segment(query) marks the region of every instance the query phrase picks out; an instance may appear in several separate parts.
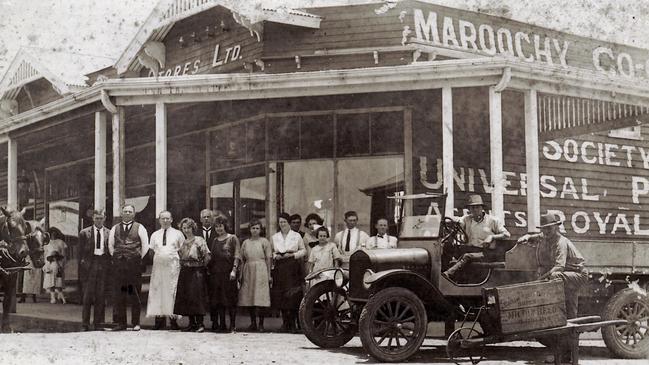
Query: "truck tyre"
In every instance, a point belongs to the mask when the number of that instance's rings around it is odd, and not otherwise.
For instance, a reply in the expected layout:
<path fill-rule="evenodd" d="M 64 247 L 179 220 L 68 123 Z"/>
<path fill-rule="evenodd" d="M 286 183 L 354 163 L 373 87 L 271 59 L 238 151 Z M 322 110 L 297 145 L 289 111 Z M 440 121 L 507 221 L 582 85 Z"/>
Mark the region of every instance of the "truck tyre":
<path fill-rule="evenodd" d="M 401 362 L 406 360 L 417 352 L 425 338 L 427 327 L 427 317 L 425 308 L 421 300 L 411 291 L 403 288 L 393 287 L 382 290 L 370 297 L 361 313 L 359 325 L 361 341 L 364 349 L 373 357 L 382 362 Z"/>
<path fill-rule="evenodd" d="M 347 292 L 342 288 L 338 288 L 333 281 L 328 281 L 320 282 L 309 289 L 301 302 L 299 310 L 299 318 L 301 327 L 306 337 L 314 344 L 322 348 L 335 348 L 343 346 L 353 338 L 356 333 L 357 328 L 352 317 L 352 311 L 350 304 L 347 300 Z"/>
<path fill-rule="evenodd" d="M 615 294 L 608 302 L 605 307 L 603 315 L 603 320 L 610 320 L 623 319 L 629 322 L 626 324 L 614 326 L 609 326 L 602 328 L 602 335 L 607 348 L 617 356 L 622 358 L 635 359 L 646 358 L 649 354 L 649 298 L 645 295 L 630 289 L 623 289 Z"/>

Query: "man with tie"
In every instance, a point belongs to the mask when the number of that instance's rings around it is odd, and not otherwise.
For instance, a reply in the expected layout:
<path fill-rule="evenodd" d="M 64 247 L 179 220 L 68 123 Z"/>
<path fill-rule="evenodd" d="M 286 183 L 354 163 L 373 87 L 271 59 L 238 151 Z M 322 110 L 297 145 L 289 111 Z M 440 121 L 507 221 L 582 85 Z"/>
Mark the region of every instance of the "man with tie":
<path fill-rule="evenodd" d="M 343 262 L 349 262 L 349 257 L 352 253 L 361 248 L 365 248 L 369 237 L 367 233 L 356 227 L 358 222 L 358 214 L 354 211 L 348 211 L 344 213 L 344 220 L 346 228 L 335 235 L 334 240 L 339 250 L 343 255 Z"/>
<path fill-rule="evenodd" d="M 94 306 L 94 316 L 93 325 L 94 329 L 99 329 L 105 321 L 105 283 L 108 270 L 109 270 L 110 258 L 107 245 L 109 233 L 108 229 L 104 227 L 105 216 L 103 211 L 97 210 L 93 210 L 93 225 L 80 231 L 79 236 L 80 266 L 85 273 L 84 278 L 82 300 L 82 331 L 86 331 L 90 330 L 90 318 L 91 306 Z"/>
<path fill-rule="evenodd" d="M 213 211 L 209 209 L 203 209 L 200 213 L 200 218 L 202 229 L 200 233 L 205 240 L 209 247 L 210 241 L 216 237 L 215 230 L 213 226 L 215 215 Z"/>
<path fill-rule="evenodd" d="M 166 328 L 166 317 L 170 317 L 171 327 L 172 330 L 179 329 L 174 313 L 175 296 L 180 268 L 180 260 L 178 252 L 185 238 L 181 231 L 171 227 L 173 221 L 172 214 L 167 210 L 160 212 L 159 217 L 160 229 L 151 234 L 150 247 L 154 254 L 148 297 L 146 316 L 149 317 L 155 316 L 155 325 L 154 329 L 158 330 Z"/>
<path fill-rule="evenodd" d="M 134 221 L 135 209 L 133 205 L 127 204 L 121 208 L 121 222 L 112 227 L 109 234 L 108 247 L 112 258 L 115 283 L 113 300 L 115 308 L 114 314 L 115 330 L 126 330 L 127 317 L 126 312 L 127 300 L 131 302 L 131 321 L 134 331 L 140 331 L 140 315 L 141 307 L 140 286 L 142 270 L 142 259 L 146 254 L 149 248 L 148 234 L 143 225 Z"/>
<path fill-rule="evenodd" d="M 388 234 L 387 235 L 388 225 L 388 220 L 385 218 L 379 218 L 376 222 L 375 227 L 377 230 L 377 234 L 369 238 L 367 242 L 367 248 L 370 249 L 397 248 L 397 238 Z"/>

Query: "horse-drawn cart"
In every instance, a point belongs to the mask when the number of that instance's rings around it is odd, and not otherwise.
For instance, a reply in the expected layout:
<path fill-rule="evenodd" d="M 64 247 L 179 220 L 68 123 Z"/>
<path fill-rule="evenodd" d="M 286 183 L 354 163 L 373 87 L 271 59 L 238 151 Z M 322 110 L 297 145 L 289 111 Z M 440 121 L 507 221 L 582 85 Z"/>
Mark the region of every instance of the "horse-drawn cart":
<path fill-rule="evenodd" d="M 600 316 L 589 316 L 570 319 L 566 318 L 563 282 L 559 280 L 541 281 L 483 289 L 484 306 L 469 309 L 460 327 L 449 336 L 446 349 L 449 358 L 457 363 L 469 363 L 476 364 L 483 359 L 485 345 L 522 340 L 539 340 L 553 345 L 555 364 L 560 364 L 562 354 L 570 353 L 573 364 L 578 364 L 579 350 L 579 337 L 581 333 L 596 330 L 605 326 L 626 324 L 627 320 L 610 320 L 602 321 Z"/>

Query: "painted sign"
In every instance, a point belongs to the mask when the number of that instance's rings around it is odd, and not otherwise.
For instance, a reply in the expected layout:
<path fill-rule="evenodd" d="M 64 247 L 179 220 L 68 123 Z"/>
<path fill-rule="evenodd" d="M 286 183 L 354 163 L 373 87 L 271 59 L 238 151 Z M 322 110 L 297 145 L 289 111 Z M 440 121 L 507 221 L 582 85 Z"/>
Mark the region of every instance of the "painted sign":
<path fill-rule="evenodd" d="M 567 229 L 578 235 L 602 236 L 607 235 L 649 237 L 649 220 L 640 205 L 649 203 L 649 148 L 631 145 L 600 142 L 568 138 L 561 141 L 548 141 L 543 144 L 541 151 L 540 193 L 543 206 L 550 202 L 549 206 L 558 208 L 548 210 L 560 216 L 564 223 L 561 229 L 564 233 Z M 484 168 L 457 166 L 454 170 L 455 192 L 460 193 L 479 193 L 490 194 L 492 190 L 491 179 Z M 440 191 L 443 185 L 442 168 L 442 159 L 437 158 L 433 167 L 425 156 L 419 156 L 419 181 L 424 188 L 434 191 Z M 527 179 L 525 172 L 503 171 L 504 195 L 515 197 L 526 197 Z M 527 227 L 527 211 L 505 210 L 505 218 L 512 227 Z M 611 184 L 602 182 L 607 169 L 617 169 L 618 181 Z"/>
<path fill-rule="evenodd" d="M 217 68 L 229 63 L 243 59 L 241 44 L 221 48 L 221 45 L 217 43 L 209 61 L 211 61 L 211 69 Z M 182 76 L 192 74 L 197 74 L 201 70 L 201 66 L 208 63 L 208 55 L 200 55 L 199 57 L 181 64 L 175 65 L 159 72 L 158 76 Z M 152 69 L 149 73 L 149 77 L 155 76 Z"/>
<path fill-rule="evenodd" d="M 458 50 L 472 52 L 487 56 L 503 55 L 525 61 L 565 67 L 576 67 L 592 69 L 608 75 L 629 78 L 649 78 L 649 51 L 637 48 L 605 43 L 597 40 L 567 34 L 532 25 L 498 17 L 412 1 L 398 3 L 394 2 L 375 10 L 376 15 L 397 15 L 402 25 L 402 44 L 416 42 Z"/>

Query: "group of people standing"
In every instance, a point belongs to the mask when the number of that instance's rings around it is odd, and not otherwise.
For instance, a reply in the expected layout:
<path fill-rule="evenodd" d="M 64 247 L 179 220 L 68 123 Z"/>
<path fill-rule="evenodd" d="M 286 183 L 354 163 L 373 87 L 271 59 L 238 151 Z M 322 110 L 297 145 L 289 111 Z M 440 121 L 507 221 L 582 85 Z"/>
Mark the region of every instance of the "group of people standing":
<path fill-rule="evenodd" d="M 152 267 L 146 312 L 147 317 L 155 317 L 155 329 L 179 329 L 177 316 L 189 317 L 189 325 L 183 330 L 199 332 L 205 331 L 204 316 L 209 313 L 213 331 L 226 332 L 236 331 L 236 313 L 238 307 L 247 307 L 250 315 L 250 331 L 264 331 L 264 318 L 270 307 L 282 313 L 282 331 L 298 331 L 297 313 L 305 288 L 305 276 L 312 272 L 341 265 L 356 249 L 396 247 L 396 237 L 387 234 L 388 221 L 380 218 L 376 223 L 377 235 L 372 237 L 357 228 L 358 215 L 352 211 L 345 213 L 345 229 L 337 233 L 332 243 L 329 231 L 317 214 L 309 214 L 306 219 L 305 232 L 301 230 L 301 216 L 282 213 L 278 216 L 278 232 L 272 235 L 270 241 L 264 237 L 261 221 L 254 219 L 248 225 L 250 237 L 241 242 L 237 236 L 228 232 L 228 218 L 219 213 L 206 209 L 200 212 L 200 226 L 191 218 L 183 218 L 177 228 L 173 227 L 173 217 L 170 211 L 162 211 L 158 217 L 160 228 L 149 237 L 144 226 L 135 221 L 135 207 L 126 204 L 121 210 L 121 222 L 109 229 L 104 227 L 105 217 L 102 211 L 93 211 L 93 225 L 80 232 L 81 269 L 84 270 L 82 328 L 89 331 L 91 309 L 94 305 L 94 326 L 99 327 L 105 320 L 105 285 L 109 271 L 114 285 L 113 300 L 115 308 L 113 314 L 114 330 L 125 330 L 127 326 L 127 305 L 131 306 L 131 324 L 134 331 L 140 330 L 141 293 L 143 264 L 152 260 Z"/>

